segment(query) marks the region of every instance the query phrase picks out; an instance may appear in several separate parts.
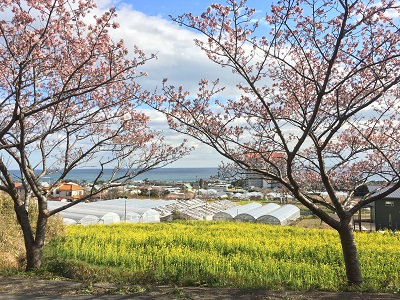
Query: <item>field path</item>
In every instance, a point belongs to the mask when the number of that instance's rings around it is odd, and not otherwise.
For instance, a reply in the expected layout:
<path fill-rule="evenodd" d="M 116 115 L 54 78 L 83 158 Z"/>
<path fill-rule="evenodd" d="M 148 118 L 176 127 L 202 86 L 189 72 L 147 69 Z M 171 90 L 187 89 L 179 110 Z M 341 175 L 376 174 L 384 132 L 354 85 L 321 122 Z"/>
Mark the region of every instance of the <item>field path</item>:
<path fill-rule="evenodd" d="M 261 299 L 278 300 L 286 299 L 287 300 L 302 300 L 309 299 L 314 300 L 318 299 L 327 300 L 362 300 L 385 299 L 385 300 L 400 299 L 400 294 L 343 293 L 322 292 L 314 291 L 303 291 L 299 292 L 291 291 L 279 291 L 249 290 L 225 288 L 185 287 L 181 288 L 165 286 L 161 286 L 153 287 L 148 291 L 127 295 L 117 295 L 115 291 L 124 291 L 128 287 L 121 287 L 110 284 L 93 284 L 93 286 L 88 286 L 83 283 L 75 282 L 64 280 L 44 280 L 28 278 L 12 278 L 0 276 L 0 299 L 5 300 L 15 300 L 36 299 L 47 300 L 54 299 L 77 300 L 101 299 L 120 300 L 130 299 L 143 300 L 148 300 L 152 299 L 159 300 L 186 299 L 233 300 Z"/>

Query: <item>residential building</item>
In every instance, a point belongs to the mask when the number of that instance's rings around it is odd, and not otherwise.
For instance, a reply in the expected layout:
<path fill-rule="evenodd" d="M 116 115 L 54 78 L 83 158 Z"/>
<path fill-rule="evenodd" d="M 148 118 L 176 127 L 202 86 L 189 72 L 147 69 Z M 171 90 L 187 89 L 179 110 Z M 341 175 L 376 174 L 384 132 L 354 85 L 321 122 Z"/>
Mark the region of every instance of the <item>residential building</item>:
<path fill-rule="evenodd" d="M 386 229 L 391 230 L 400 230 L 400 189 L 397 190 L 383 198 L 374 202 L 372 208 L 372 217 L 375 224 L 375 230 L 382 230 Z M 376 190 L 379 187 L 373 186 L 368 186 L 369 190 L 372 191 Z M 378 193 L 382 193 L 385 189 L 378 191 Z"/>
<path fill-rule="evenodd" d="M 82 198 L 84 194 L 84 187 L 79 186 L 78 184 L 70 182 L 68 183 L 61 182 L 52 192 L 51 195 L 52 200 L 61 200 L 65 199 L 69 201 L 71 201 Z"/>
<path fill-rule="evenodd" d="M 25 187 L 20 183 L 15 183 L 15 187 L 19 196 L 22 197 L 26 196 L 25 195 Z"/>

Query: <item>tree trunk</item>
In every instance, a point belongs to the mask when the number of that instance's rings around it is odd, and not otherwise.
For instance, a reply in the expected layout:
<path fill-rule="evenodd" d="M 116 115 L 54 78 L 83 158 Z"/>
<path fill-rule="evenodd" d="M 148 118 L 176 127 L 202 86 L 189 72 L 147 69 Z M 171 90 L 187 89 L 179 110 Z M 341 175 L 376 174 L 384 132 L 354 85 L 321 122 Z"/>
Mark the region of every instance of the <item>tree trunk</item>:
<path fill-rule="evenodd" d="M 38 218 L 36 232 L 36 238 L 33 233 L 28 214 L 26 210 L 24 205 L 20 205 L 15 207 L 15 211 L 24 236 L 24 241 L 26 253 L 26 259 L 27 261 L 26 270 L 32 270 L 38 268 L 42 265 L 43 259 L 43 251 L 45 234 L 46 230 L 47 218 L 41 213 L 39 213 Z"/>
<path fill-rule="evenodd" d="M 43 262 L 43 244 L 37 246 L 35 242 L 34 244 L 30 245 L 26 248 L 26 256 L 27 262 L 26 267 L 26 271 L 32 270 L 40 268 Z"/>
<path fill-rule="evenodd" d="M 40 209 L 40 204 L 39 206 L 38 220 L 37 222 L 35 238 L 33 245 L 30 246 L 28 250 L 28 247 L 26 252 L 27 256 L 27 263 L 26 270 L 30 270 L 40 268 L 43 262 L 43 252 L 45 237 L 47 221 L 47 217 L 44 215 Z"/>
<path fill-rule="evenodd" d="M 353 229 L 350 223 L 350 220 L 341 220 L 341 225 L 338 231 L 340 236 L 345 265 L 346 271 L 347 280 L 349 285 L 357 285 L 361 284 L 363 280 L 362 277 L 360 265 L 354 236 Z"/>

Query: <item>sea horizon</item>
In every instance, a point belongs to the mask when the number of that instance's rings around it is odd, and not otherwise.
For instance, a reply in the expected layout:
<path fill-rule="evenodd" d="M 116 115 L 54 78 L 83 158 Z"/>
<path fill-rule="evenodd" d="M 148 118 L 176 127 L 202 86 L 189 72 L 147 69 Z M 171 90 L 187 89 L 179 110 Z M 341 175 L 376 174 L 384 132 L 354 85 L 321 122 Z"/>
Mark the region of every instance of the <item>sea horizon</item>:
<path fill-rule="evenodd" d="M 169 182 L 195 182 L 201 179 L 203 180 L 207 180 L 218 175 L 218 167 L 191 168 L 173 167 L 164 167 L 151 170 L 138 175 L 131 181 L 141 181 L 145 180 Z M 64 181 L 72 180 L 77 181 L 93 182 L 97 176 L 100 170 L 99 168 L 78 168 L 80 169 L 75 169 L 69 172 Z M 60 176 L 56 174 L 47 174 L 40 180 L 42 181 L 50 183 L 55 180 Z M 105 169 L 102 178 L 105 180 L 110 177 L 113 169 Z M 9 170 L 13 175 L 18 178 L 19 170 Z"/>

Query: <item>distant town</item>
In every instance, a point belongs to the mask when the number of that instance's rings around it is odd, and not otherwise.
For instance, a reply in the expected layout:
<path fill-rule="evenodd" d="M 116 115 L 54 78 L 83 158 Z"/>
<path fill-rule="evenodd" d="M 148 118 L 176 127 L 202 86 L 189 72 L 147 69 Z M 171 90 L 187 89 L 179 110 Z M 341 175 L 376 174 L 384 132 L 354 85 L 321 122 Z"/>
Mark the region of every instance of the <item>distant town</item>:
<path fill-rule="evenodd" d="M 295 200 L 293 196 L 282 188 L 281 184 L 268 180 L 254 173 L 250 173 L 241 179 L 228 182 L 211 178 L 207 180 L 202 179 L 192 182 L 169 182 L 146 179 L 115 187 L 105 190 L 69 209 L 60 213 L 68 224 L 78 224 L 114 223 L 122 221 L 137 222 L 157 222 L 175 219 L 210 220 L 229 220 L 259 222 L 274 224 L 286 225 L 296 221 L 302 216 L 313 216 L 312 212 Z M 53 209 L 64 205 L 63 203 L 78 200 L 89 194 L 89 185 L 84 181 L 68 180 L 61 183 L 49 193 L 49 208 Z M 380 216 L 385 210 L 381 208 L 378 213 L 373 204 L 362 209 L 353 221 L 354 229 L 359 230 L 380 230 L 384 217 Z M 347 192 L 338 190 L 337 194 L 342 197 L 347 197 Z M 271 212 L 279 208 L 279 215 L 275 218 Z M 24 193 L 24 188 L 20 185 L 16 187 L 20 193 Z M 320 197 L 327 197 L 326 193 L 318 191 Z M 49 186 L 49 182 L 43 182 L 43 186 Z M 97 187 L 101 190 L 101 181 Z M 385 224 L 386 228 L 393 224 Z M 378 202 L 375 207 L 381 207 Z"/>

